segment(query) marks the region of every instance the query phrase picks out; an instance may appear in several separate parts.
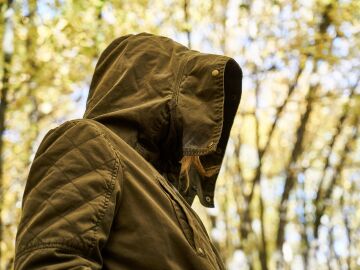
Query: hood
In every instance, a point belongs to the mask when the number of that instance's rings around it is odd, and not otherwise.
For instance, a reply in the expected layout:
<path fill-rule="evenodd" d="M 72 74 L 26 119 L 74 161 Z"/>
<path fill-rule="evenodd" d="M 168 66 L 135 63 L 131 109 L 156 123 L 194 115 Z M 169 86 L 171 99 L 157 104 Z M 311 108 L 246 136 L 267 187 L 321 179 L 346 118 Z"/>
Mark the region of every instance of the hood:
<path fill-rule="evenodd" d="M 216 182 L 235 115 L 240 101 L 242 89 L 242 71 L 234 59 L 228 56 L 205 53 L 190 49 L 166 37 L 143 32 L 138 34 L 129 34 L 116 39 L 100 54 L 91 83 L 84 116 L 102 123 L 123 139 L 150 163 L 171 183 L 175 186 L 190 205 L 197 194 L 202 205 L 206 207 L 214 207 L 214 195 Z M 182 190 L 180 175 L 180 160 L 185 155 L 199 155 L 205 170 L 217 168 L 217 173 L 210 177 L 200 176 L 194 168 L 189 169 L 190 187 L 186 192 Z"/>

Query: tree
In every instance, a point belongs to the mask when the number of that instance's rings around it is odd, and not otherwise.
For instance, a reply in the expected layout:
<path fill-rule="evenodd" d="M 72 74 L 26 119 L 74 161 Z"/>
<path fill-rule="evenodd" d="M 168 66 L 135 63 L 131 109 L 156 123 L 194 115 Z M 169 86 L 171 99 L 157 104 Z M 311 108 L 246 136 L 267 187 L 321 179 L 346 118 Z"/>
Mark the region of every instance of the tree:
<path fill-rule="evenodd" d="M 0 268 L 11 269 L 16 229 L 19 218 L 23 187 L 35 150 L 46 132 L 64 121 L 82 116 L 92 73 L 100 53 L 112 40 L 121 35 L 145 31 L 168 36 L 196 50 L 229 55 L 240 63 L 244 73 L 242 98 L 231 134 L 215 195 L 217 208 L 204 210 L 196 200 L 194 206 L 200 214 L 224 260 L 230 269 L 289 269 L 298 265 L 300 269 L 357 269 L 360 239 L 359 232 L 360 221 L 358 200 L 360 167 L 359 119 L 360 41 L 358 29 L 360 22 L 360 2 L 355 0 L 345 1 L 328 0 L 300 1 L 257 0 L 167 1 L 156 0 L 118 1 L 92 0 L 88 1 L 24 0 L 0 2 L 0 26 L 1 48 L 0 159 Z"/>

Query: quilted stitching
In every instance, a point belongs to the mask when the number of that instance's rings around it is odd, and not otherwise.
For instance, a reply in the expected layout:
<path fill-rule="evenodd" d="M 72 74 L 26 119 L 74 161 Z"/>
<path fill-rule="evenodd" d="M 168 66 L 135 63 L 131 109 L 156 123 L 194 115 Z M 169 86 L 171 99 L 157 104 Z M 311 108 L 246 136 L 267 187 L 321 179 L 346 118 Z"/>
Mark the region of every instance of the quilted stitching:
<path fill-rule="evenodd" d="M 19 236 L 17 240 L 17 258 L 29 251 L 40 248 L 55 246 L 61 246 L 66 249 L 72 249 L 83 250 L 87 255 L 103 235 L 96 237 L 100 234 L 99 228 L 109 206 L 120 166 L 120 162 L 113 148 L 103 135 L 93 125 L 80 120 L 58 138 L 56 130 L 46 138 L 51 139 L 54 135 L 56 140 L 44 152 L 37 156 L 33 163 L 27 186 L 32 192 L 27 191 L 28 196 L 24 200 L 24 207 L 38 209 L 34 216 L 23 216 L 19 226 Z M 107 153 L 106 159 L 98 165 L 99 158 L 93 158 L 90 151 L 85 153 L 85 148 L 94 149 L 101 146 L 102 153 Z M 69 136 L 75 133 L 79 128 L 87 132 L 78 136 L 89 137 L 77 145 L 77 140 Z M 91 180 L 87 187 L 91 187 L 96 194 L 89 196 L 89 191 L 84 190 L 84 182 L 79 187 L 75 181 L 87 182 L 87 178 Z M 71 179 L 68 175 L 72 168 L 77 166 L 83 168 L 80 174 Z M 56 159 L 50 158 L 57 150 L 56 145 L 67 144 L 67 151 L 55 154 Z M 50 223 L 48 227 L 42 225 L 43 230 L 36 232 L 34 228 L 39 221 L 44 221 Z M 80 161 L 80 164 L 65 163 L 64 167 L 60 165 L 63 159 L 73 161 Z M 39 170 L 42 174 L 36 175 L 39 165 L 48 167 L 44 170 Z M 62 203 L 56 205 L 57 199 L 63 197 Z M 46 188 L 50 187 L 50 191 L 42 191 L 39 187 Z M 56 229 L 61 230 L 62 236 L 57 235 Z M 89 227 L 80 227 L 84 224 L 94 224 Z M 114 207 L 115 202 L 111 202 L 111 206 Z M 63 209 L 63 205 L 67 205 L 67 209 Z M 92 223 L 87 223 L 89 218 Z M 96 187 L 102 191 L 95 190 Z M 73 201 L 78 203 L 72 205 Z M 90 211 L 91 215 L 87 216 Z"/>

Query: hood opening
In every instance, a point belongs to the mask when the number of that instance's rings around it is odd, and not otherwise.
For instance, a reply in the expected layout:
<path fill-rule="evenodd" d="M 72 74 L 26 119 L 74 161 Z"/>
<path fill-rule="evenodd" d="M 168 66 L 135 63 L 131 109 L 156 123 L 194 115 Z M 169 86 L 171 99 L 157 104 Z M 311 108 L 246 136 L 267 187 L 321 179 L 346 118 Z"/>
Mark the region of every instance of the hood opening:
<path fill-rule="evenodd" d="M 237 110 L 241 97 L 241 89 L 242 73 L 240 68 L 236 62 L 232 59 L 227 62 L 225 69 L 224 76 L 224 95 L 223 116 L 220 139 L 214 152 L 200 156 L 200 159 L 205 168 L 209 168 L 215 166 L 220 166 L 225 152 L 230 133 Z"/>
<path fill-rule="evenodd" d="M 242 70 L 234 59 L 230 59 L 226 64 L 223 78 L 224 82 L 223 92 L 224 94 L 223 113 L 221 131 L 221 135 L 216 147 L 217 148 L 207 154 L 200 155 L 200 160 L 205 170 L 208 170 L 212 168 L 217 168 L 219 171 L 215 174 L 209 177 L 199 175 L 199 174 L 193 167 L 191 171 L 192 186 L 192 190 L 189 190 L 188 194 L 183 194 L 188 196 L 188 200 L 191 200 L 195 193 L 197 193 L 201 203 L 206 207 L 214 207 L 214 196 L 216 183 L 225 153 L 226 148 L 235 116 L 240 102 L 242 91 Z"/>

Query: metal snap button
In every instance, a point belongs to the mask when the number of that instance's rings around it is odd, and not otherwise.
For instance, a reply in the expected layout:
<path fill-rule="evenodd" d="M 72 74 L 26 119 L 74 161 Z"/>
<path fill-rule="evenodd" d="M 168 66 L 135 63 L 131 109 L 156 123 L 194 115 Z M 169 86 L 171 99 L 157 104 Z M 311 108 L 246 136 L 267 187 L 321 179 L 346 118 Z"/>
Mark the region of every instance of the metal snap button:
<path fill-rule="evenodd" d="M 219 71 L 216 69 L 215 68 L 212 72 L 212 76 L 218 76 L 219 75 Z"/>
<path fill-rule="evenodd" d="M 205 254 L 202 248 L 198 248 L 198 254 L 202 256 L 206 255 Z"/>
<path fill-rule="evenodd" d="M 210 196 L 206 196 L 205 199 L 207 202 L 211 202 L 211 197 Z"/>

